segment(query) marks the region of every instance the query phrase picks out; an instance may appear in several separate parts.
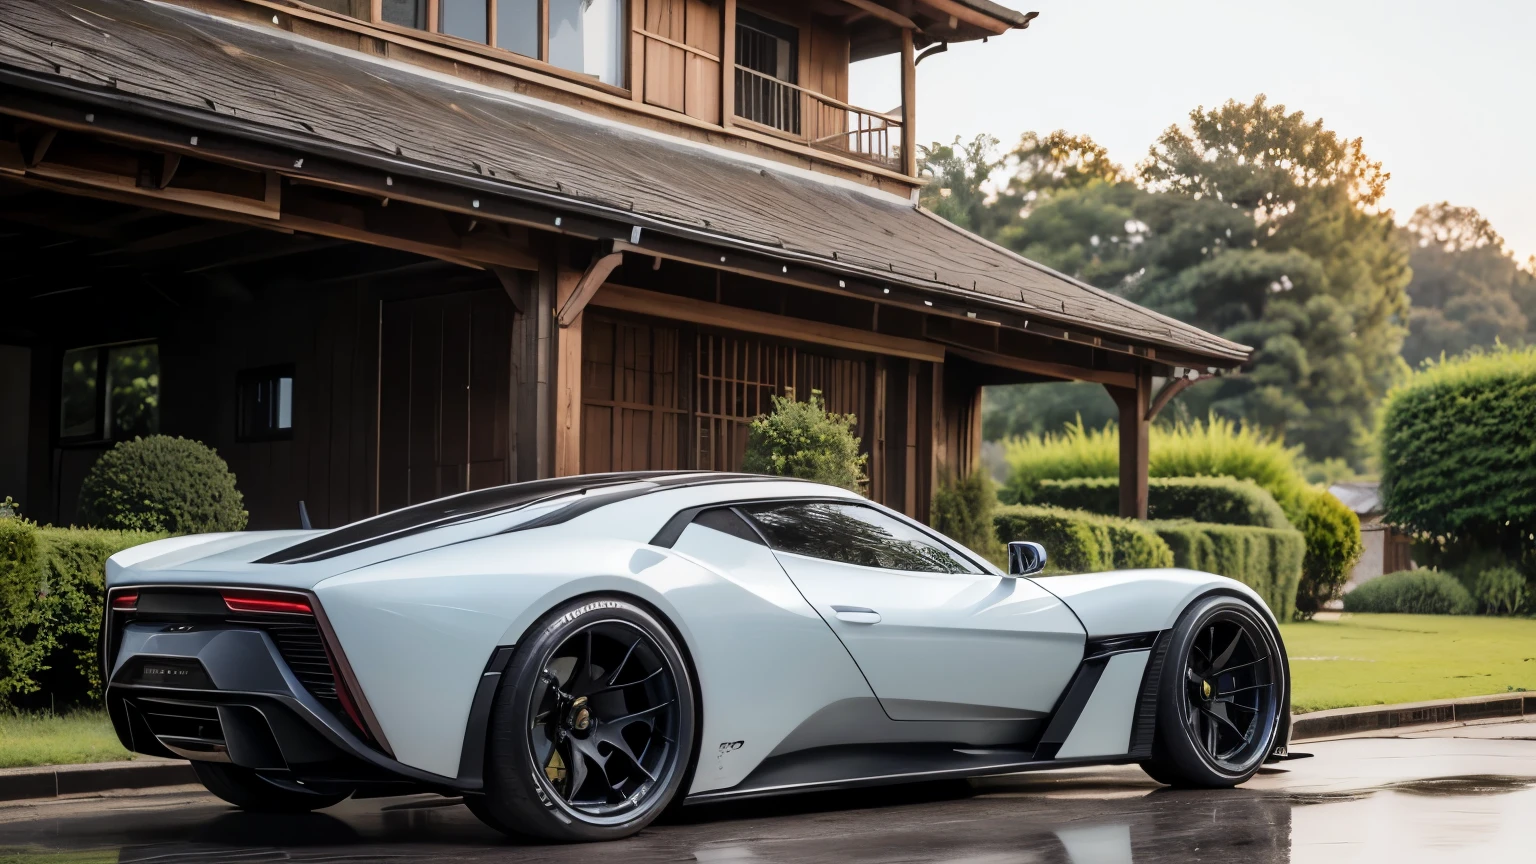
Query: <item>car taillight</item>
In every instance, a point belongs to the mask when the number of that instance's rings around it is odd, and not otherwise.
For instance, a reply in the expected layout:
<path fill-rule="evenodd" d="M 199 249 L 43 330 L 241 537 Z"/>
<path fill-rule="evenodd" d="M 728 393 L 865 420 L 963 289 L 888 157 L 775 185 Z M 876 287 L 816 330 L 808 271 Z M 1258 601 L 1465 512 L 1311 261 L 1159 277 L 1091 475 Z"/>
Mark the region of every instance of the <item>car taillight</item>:
<path fill-rule="evenodd" d="M 112 596 L 110 606 L 113 611 L 132 611 L 136 610 L 139 594 L 136 592 L 120 592 Z"/>
<path fill-rule="evenodd" d="M 304 600 L 283 598 L 252 594 L 223 592 L 222 597 L 226 605 L 231 611 L 246 613 L 279 613 L 312 615 L 313 611 L 309 603 Z"/>

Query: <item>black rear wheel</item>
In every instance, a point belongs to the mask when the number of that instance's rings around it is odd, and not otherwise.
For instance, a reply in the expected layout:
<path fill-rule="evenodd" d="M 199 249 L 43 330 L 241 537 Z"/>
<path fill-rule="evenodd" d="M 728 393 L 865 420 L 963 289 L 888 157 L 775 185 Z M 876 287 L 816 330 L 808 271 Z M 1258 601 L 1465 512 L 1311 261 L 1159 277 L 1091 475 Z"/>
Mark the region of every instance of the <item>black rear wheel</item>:
<path fill-rule="evenodd" d="M 1199 602 L 1184 614 L 1172 635 L 1160 685 L 1154 758 L 1142 766 L 1153 779 L 1170 785 L 1214 788 L 1236 786 L 1255 774 L 1275 745 L 1286 688 L 1285 665 L 1277 638 L 1262 614 L 1247 602 L 1233 597 L 1211 597 Z"/>
<path fill-rule="evenodd" d="M 585 841 L 615 839 L 633 834 L 655 819 L 680 792 L 692 752 L 695 720 L 691 673 L 671 633 L 650 612 L 622 599 L 597 598 L 573 602 L 550 613 L 517 651 L 504 677 L 492 715 L 484 795 L 472 810 L 488 824 L 510 834 L 525 834 L 548 839 Z"/>
<path fill-rule="evenodd" d="M 251 770 L 230 764 L 199 761 L 193 761 L 191 765 L 200 782 L 214 795 L 239 808 L 253 812 L 295 813 L 312 811 L 337 804 L 351 795 L 353 789 L 341 787 L 321 789 L 307 787 L 301 784 L 267 778 Z"/>

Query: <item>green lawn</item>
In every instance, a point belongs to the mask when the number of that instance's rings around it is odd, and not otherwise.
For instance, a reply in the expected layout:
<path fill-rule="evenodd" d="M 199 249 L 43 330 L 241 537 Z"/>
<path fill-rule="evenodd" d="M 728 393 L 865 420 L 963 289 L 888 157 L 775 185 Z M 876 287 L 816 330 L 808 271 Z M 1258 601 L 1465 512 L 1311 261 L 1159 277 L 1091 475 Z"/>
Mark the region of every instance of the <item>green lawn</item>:
<path fill-rule="evenodd" d="M 10 713 L 0 713 L 0 768 L 55 764 L 76 764 L 130 759 L 134 756 L 122 748 L 104 711 L 75 712 L 67 715 L 37 715 Z"/>
<path fill-rule="evenodd" d="M 1290 660 L 1293 679 L 1293 711 L 1302 712 L 1363 705 L 1390 704 L 1501 693 L 1513 690 L 1536 691 L 1536 619 L 1430 615 L 1346 614 L 1338 620 L 1285 624 L 1281 628 Z"/>

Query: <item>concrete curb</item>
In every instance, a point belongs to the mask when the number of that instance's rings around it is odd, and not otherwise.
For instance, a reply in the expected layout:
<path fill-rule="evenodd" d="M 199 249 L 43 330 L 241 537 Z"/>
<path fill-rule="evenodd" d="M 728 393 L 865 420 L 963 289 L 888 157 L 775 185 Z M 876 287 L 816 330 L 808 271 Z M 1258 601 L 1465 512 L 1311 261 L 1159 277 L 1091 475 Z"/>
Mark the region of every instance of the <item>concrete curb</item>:
<path fill-rule="evenodd" d="M 1409 727 L 1460 725 L 1481 721 L 1518 719 L 1527 716 L 1536 717 L 1536 694 L 1513 693 L 1488 696 L 1393 705 L 1334 709 L 1292 716 L 1291 743 L 1328 738 L 1343 737 Z"/>
<path fill-rule="evenodd" d="M 194 784 L 198 782 L 190 764 L 186 761 L 163 759 L 146 759 L 142 761 L 0 769 L 0 801 L 49 798 L 67 795 Z"/>

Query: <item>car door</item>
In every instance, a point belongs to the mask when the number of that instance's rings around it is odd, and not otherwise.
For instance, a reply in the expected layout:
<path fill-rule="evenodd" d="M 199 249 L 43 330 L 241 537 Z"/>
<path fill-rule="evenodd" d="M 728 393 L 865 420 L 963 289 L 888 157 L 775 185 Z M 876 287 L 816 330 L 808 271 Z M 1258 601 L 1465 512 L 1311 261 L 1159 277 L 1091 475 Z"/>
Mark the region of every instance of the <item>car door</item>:
<path fill-rule="evenodd" d="M 1029 579 L 1008 577 L 983 567 L 927 529 L 886 510 L 856 502 L 828 500 L 762 503 L 741 508 L 768 542 L 790 579 L 843 642 L 888 714 L 895 720 L 968 720 L 1028 718 L 1051 712 L 1082 659 L 1085 634 L 1075 615 L 1063 603 Z"/>

